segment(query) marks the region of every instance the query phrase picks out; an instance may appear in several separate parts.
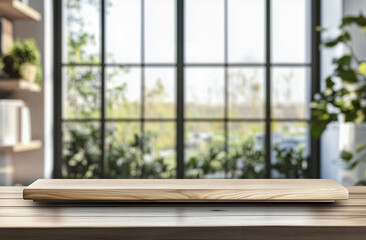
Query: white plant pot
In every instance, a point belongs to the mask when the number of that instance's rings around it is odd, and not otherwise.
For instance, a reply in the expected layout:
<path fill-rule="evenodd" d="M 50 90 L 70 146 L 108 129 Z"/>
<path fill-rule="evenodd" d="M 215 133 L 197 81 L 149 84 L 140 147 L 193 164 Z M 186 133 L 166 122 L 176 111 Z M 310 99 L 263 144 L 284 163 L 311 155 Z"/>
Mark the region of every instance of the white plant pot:
<path fill-rule="evenodd" d="M 364 144 L 366 144 L 366 124 L 345 123 L 341 120 L 340 124 L 339 145 L 340 151 L 348 151 L 357 154 L 356 151 L 357 146 Z M 366 161 L 360 164 L 351 170 L 343 169 L 341 173 L 342 184 L 347 185 L 353 185 L 360 180 L 365 178 Z"/>
<path fill-rule="evenodd" d="M 21 74 L 23 79 L 31 83 L 34 83 L 35 81 L 37 71 L 37 67 L 36 66 L 32 64 L 24 63 L 21 67 Z"/>

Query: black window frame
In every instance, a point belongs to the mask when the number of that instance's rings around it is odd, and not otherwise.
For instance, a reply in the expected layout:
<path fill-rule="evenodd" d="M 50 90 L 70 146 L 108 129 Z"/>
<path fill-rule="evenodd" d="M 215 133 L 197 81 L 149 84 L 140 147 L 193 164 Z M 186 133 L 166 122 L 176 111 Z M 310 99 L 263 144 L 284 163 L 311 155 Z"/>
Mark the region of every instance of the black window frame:
<path fill-rule="evenodd" d="M 310 94 L 312 96 L 320 90 L 320 52 L 318 47 L 320 43 L 320 33 L 316 29 L 320 24 L 321 18 L 320 13 L 321 1 L 317 0 L 307 0 L 311 2 L 311 22 L 310 26 L 311 32 L 311 54 L 310 63 L 277 64 L 271 62 L 271 34 L 272 30 L 271 25 L 271 0 L 265 0 L 265 24 L 265 63 L 256 63 L 234 64 L 228 63 L 228 0 L 224 0 L 225 12 L 225 55 L 224 53 L 225 61 L 221 64 L 188 64 L 184 62 L 184 0 L 176 0 L 176 64 L 148 64 L 144 63 L 144 14 L 140 14 L 142 18 L 141 25 L 142 30 L 141 52 L 142 64 L 122 64 L 125 66 L 140 66 L 144 72 L 144 67 L 159 67 L 174 66 L 176 70 L 176 119 L 146 119 L 143 115 L 138 119 L 133 120 L 141 122 L 142 134 L 145 121 L 173 121 L 176 125 L 176 159 L 177 163 L 176 178 L 184 178 L 184 130 L 186 121 L 215 121 L 224 122 L 225 140 L 225 152 L 228 153 L 228 123 L 233 121 L 250 122 L 265 122 L 265 160 L 266 178 L 271 178 L 271 123 L 274 121 L 278 122 L 293 121 L 310 122 L 310 116 L 307 120 L 301 119 L 277 119 L 273 120 L 271 116 L 271 71 L 272 67 L 306 67 L 310 68 L 311 74 L 311 85 Z M 225 74 L 225 112 L 224 118 L 216 119 L 191 119 L 187 120 L 184 115 L 184 71 L 187 66 L 223 67 Z M 238 67 L 265 67 L 265 82 L 266 86 L 265 95 L 265 119 L 230 119 L 228 116 L 228 69 L 233 66 Z M 74 119 L 62 120 L 62 68 L 66 65 L 62 61 L 62 11 L 63 6 L 62 1 L 55 1 L 54 6 L 54 112 L 54 161 L 53 178 L 62 178 L 62 123 L 68 121 L 74 122 L 83 121 L 86 119 Z M 107 170 L 108 164 L 105 158 L 105 123 L 111 120 L 106 118 L 105 113 L 105 68 L 112 65 L 105 62 L 105 0 L 101 0 L 101 57 L 100 64 L 96 65 L 101 67 L 101 115 L 100 119 L 87 119 L 85 120 L 99 121 L 101 125 L 101 178 L 107 177 Z M 320 140 L 311 138 L 310 141 L 310 178 L 320 178 Z M 114 121 L 131 121 L 131 119 L 112 119 Z M 143 13 L 145 0 L 142 0 L 141 11 Z M 142 74 L 142 86 L 144 86 L 144 74 Z M 144 101 L 142 101 L 142 113 L 144 106 Z M 69 64 L 73 66 L 79 64 Z M 89 64 L 81 64 L 85 66 Z"/>

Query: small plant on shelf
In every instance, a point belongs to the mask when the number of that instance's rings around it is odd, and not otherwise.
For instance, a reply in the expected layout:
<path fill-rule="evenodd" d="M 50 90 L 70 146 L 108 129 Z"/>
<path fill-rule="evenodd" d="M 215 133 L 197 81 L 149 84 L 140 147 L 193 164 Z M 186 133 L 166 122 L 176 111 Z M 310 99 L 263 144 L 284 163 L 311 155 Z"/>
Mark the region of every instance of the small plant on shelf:
<path fill-rule="evenodd" d="M 39 85 L 41 85 L 42 74 L 40 57 L 40 53 L 34 40 L 32 39 L 27 39 L 23 41 L 15 41 L 9 52 L 1 58 L 1 62 L 0 66 L 4 73 L 6 78 L 22 78 L 30 82 L 34 82 Z"/>

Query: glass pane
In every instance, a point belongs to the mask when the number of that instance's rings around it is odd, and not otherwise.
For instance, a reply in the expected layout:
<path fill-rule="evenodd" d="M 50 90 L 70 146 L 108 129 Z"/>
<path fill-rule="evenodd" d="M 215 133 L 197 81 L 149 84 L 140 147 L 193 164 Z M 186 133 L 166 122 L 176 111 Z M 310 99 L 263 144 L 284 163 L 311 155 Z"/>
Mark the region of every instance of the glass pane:
<path fill-rule="evenodd" d="M 272 125 L 272 177 L 277 178 L 306 178 L 310 177 L 308 165 L 309 148 L 308 144 L 309 142 L 308 131 L 306 122 L 273 122 Z"/>
<path fill-rule="evenodd" d="M 225 161 L 224 140 L 225 142 L 224 133 L 224 124 L 221 122 L 188 122 L 185 126 L 185 178 L 225 178 L 225 172 L 224 165 Z"/>
<path fill-rule="evenodd" d="M 145 61 L 148 62 L 173 63 L 176 61 L 175 50 L 175 38 L 176 40 L 175 27 L 176 23 L 175 18 L 175 0 L 149 0 L 145 2 Z"/>
<path fill-rule="evenodd" d="M 105 156 L 108 162 L 109 169 L 108 170 L 109 177 L 114 178 L 141 178 L 142 176 L 141 167 L 142 163 L 141 152 L 141 140 L 140 122 L 107 122 L 106 125 Z"/>
<path fill-rule="evenodd" d="M 212 117 L 220 118 L 224 118 L 224 88 L 224 68 L 186 68 L 185 73 L 185 114 L 186 118 L 214 118 Z"/>
<path fill-rule="evenodd" d="M 308 107 L 310 86 L 309 85 L 309 72 L 307 68 L 272 68 L 272 85 L 271 89 L 272 99 L 272 117 L 277 119 L 290 118 L 302 119 L 306 119 L 308 115 Z"/>
<path fill-rule="evenodd" d="M 110 0 L 107 5 L 106 14 L 106 62 L 131 63 L 139 63 L 141 60 L 141 0 Z"/>
<path fill-rule="evenodd" d="M 111 67 L 106 69 L 106 98 L 107 118 L 139 118 L 141 114 L 141 68 L 127 68 Z"/>
<path fill-rule="evenodd" d="M 240 68 L 236 67 L 234 68 L 229 68 L 228 80 L 229 84 L 229 118 L 264 118 L 265 114 L 265 87 L 264 68 Z"/>
<path fill-rule="evenodd" d="M 310 5 L 310 1 L 304 0 L 272 0 L 272 17 L 271 21 L 272 25 L 272 62 L 281 63 L 304 63 L 309 61 L 307 45 L 310 43 L 309 36 L 310 36 L 308 28 L 310 24 L 310 16 L 308 9 Z"/>
<path fill-rule="evenodd" d="M 145 118 L 174 118 L 175 116 L 175 72 L 174 68 L 145 68 Z"/>
<path fill-rule="evenodd" d="M 100 74 L 100 67 L 65 67 L 63 70 L 63 78 L 62 82 L 63 90 L 62 89 L 63 97 L 63 118 L 96 118 L 100 117 L 101 101 L 101 94 L 100 89 L 101 85 Z"/>
<path fill-rule="evenodd" d="M 145 124 L 144 159 L 144 173 L 143 178 L 176 178 L 176 153 L 175 149 L 176 145 L 176 139 L 175 135 L 176 129 L 175 123 L 165 122 L 149 122 Z"/>
<path fill-rule="evenodd" d="M 62 26 L 63 36 L 62 42 L 63 52 L 63 57 L 62 61 L 68 63 L 95 63 L 100 62 L 101 36 L 100 32 L 100 7 L 101 3 L 100 0 L 91 1 L 87 0 L 65 0 L 63 3 L 63 22 Z"/>
<path fill-rule="evenodd" d="M 228 161 L 227 165 L 228 171 L 227 177 L 232 178 L 265 178 L 265 156 L 264 152 L 265 136 L 265 126 L 263 122 L 258 123 L 238 122 L 229 122 L 229 140 L 228 144 L 229 148 Z"/>
<path fill-rule="evenodd" d="M 228 0 L 228 58 L 229 62 L 264 62 L 265 56 L 265 0 Z"/>
<path fill-rule="evenodd" d="M 62 164 L 62 176 L 65 178 L 97 178 L 101 177 L 100 167 L 101 159 L 101 149 L 100 124 L 95 122 L 73 123 L 63 123 Z"/>
<path fill-rule="evenodd" d="M 189 63 L 200 62 L 224 62 L 224 0 L 185 0 L 185 61 Z"/>

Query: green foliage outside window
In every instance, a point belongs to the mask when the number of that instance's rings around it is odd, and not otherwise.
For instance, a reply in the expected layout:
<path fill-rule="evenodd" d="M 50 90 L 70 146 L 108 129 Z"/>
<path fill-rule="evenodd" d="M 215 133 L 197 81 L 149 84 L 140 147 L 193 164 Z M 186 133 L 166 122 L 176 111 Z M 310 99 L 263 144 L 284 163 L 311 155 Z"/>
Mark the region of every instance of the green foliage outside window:
<path fill-rule="evenodd" d="M 145 129 L 144 134 L 140 134 L 140 129 L 131 130 L 126 126 L 118 127 L 118 124 L 112 124 L 106 123 L 104 154 L 107 164 L 106 177 L 113 178 L 176 178 L 175 158 L 164 156 L 158 152 L 156 148 L 166 150 L 175 148 L 172 144 L 170 139 L 157 136 L 156 132 Z M 94 35 L 86 32 L 84 20 L 80 13 L 83 3 L 88 1 L 74 0 L 66 0 L 66 6 L 69 11 L 66 24 L 74 29 L 67 34 L 67 46 L 66 59 L 67 63 L 82 63 L 96 65 L 92 67 L 84 66 L 66 67 L 67 82 L 65 92 L 67 99 L 65 110 L 66 115 L 76 119 L 100 118 L 101 105 L 100 84 L 99 54 L 92 54 L 86 49 L 98 41 Z M 207 141 L 205 151 L 194 151 L 186 157 L 185 164 L 185 178 L 219 177 L 224 178 L 265 178 L 265 157 L 262 144 L 253 134 L 247 134 L 242 136 L 234 143 L 229 144 L 226 155 L 223 141 Z M 63 126 L 63 166 L 62 173 L 64 178 L 98 178 L 102 176 L 101 170 L 101 127 L 98 121 L 93 122 L 83 121 L 72 122 L 64 121 Z M 138 104 L 127 99 L 127 85 L 118 81 L 118 73 L 123 72 L 127 73 L 131 70 L 123 66 L 119 66 L 112 71 L 106 71 L 108 82 L 114 86 L 106 89 L 108 97 L 106 101 L 106 106 L 109 111 L 120 116 L 128 115 L 122 111 L 131 108 L 138 108 Z M 273 166 L 287 177 L 308 177 L 304 171 L 298 171 L 287 174 L 288 165 L 292 165 L 295 160 L 297 166 L 304 161 L 302 152 L 286 152 L 282 149 L 276 147 L 278 162 Z M 164 84 L 158 79 L 156 87 L 145 93 L 145 98 L 151 103 L 160 98 L 165 94 Z M 172 107 L 163 105 L 153 109 L 157 111 L 159 115 L 165 115 L 164 110 Z M 176 129 L 158 129 L 158 133 L 163 133 L 164 136 Z M 132 132 L 129 137 L 122 136 L 121 128 Z M 215 128 L 210 130 L 214 136 L 218 135 L 219 130 Z M 89 0 L 89 5 L 98 6 L 97 1 Z M 115 102 L 128 102 L 122 107 Z"/>
<path fill-rule="evenodd" d="M 282 148 L 278 145 L 275 146 L 275 151 L 277 162 L 272 165 L 273 168 L 286 178 L 307 178 L 311 177 L 309 171 L 308 163 L 308 159 L 304 155 L 304 147 L 300 146 L 296 148 Z"/>

